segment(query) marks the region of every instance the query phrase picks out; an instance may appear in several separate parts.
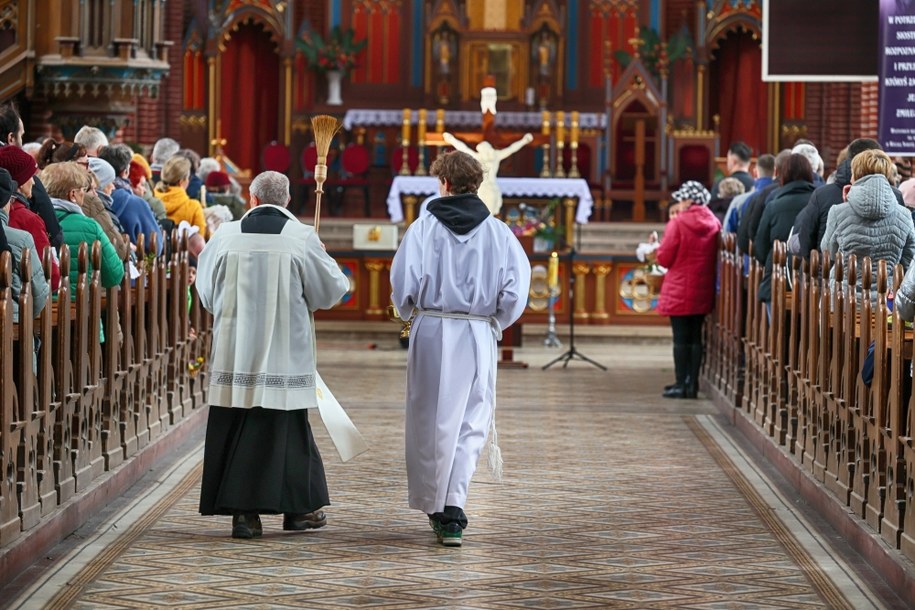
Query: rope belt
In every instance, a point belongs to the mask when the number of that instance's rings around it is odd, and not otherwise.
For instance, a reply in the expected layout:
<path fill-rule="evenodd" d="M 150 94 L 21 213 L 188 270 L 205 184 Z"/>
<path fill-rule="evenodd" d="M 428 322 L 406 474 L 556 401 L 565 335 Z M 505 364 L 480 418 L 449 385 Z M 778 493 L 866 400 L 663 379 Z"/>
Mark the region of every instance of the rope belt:
<path fill-rule="evenodd" d="M 445 319 L 455 319 L 487 322 L 491 327 L 495 340 L 491 345 L 492 362 L 494 367 L 493 372 L 493 411 L 490 426 L 488 463 L 490 470 L 497 481 L 502 483 L 503 467 L 503 461 L 500 450 L 495 422 L 496 398 L 496 381 L 498 366 L 498 356 L 496 342 L 502 339 L 502 331 L 501 326 L 495 316 L 489 316 L 456 312 L 446 312 L 438 310 L 425 310 L 419 309 L 415 312 L 417 317 L 422 315 Z"/>
<path fill-rule="evenodd" d="M 418 309 L 416 315 L 426 315 L 432 317 L 452 319 L 458 319 L 476 321 L 483 321 L 489 323 L 493 331 L 495 337 L 497 341 L 502 339 L 502 330 L 500 325 L 494 316 L 489 316 L 456 312 L 445 312 L 438 310 L 426 310 Z"/>

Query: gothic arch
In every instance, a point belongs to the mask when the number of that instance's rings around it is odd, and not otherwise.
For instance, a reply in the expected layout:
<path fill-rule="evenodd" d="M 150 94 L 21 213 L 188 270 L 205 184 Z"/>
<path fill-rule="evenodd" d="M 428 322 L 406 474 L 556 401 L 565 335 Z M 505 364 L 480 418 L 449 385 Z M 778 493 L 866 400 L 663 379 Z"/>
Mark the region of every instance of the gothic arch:
<path fill-rule="evenodd" d="M 213 52 L 224 52 L 227 44 L 233 35 L 243 24 L 253 23 L 262 25 L 277 48 L 278 53 L 282 53 L 288 38 L 286 30 L 281 20 L 273 13 L 254 6 L 246 6 L 228 15 L 222 24 L 210 38 L 210 45 L 216 47 L 209 50 Z"/>

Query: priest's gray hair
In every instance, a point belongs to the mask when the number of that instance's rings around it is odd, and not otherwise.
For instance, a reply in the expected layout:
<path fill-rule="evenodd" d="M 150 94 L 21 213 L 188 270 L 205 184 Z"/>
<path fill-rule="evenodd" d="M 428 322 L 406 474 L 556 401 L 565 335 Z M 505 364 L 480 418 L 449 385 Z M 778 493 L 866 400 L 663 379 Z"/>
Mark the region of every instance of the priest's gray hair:
<path fill-rule="evenodd" d="M 109 145 L 109 141 L 106 135 L 96 127 L 85 125 L 75 134 L 74 139 L 75 143 L 83 145 L 87 151 L 94 153 L 101 147 Z"/>
<path fill-rule="evenodd" d="M 155 144 L 150 157 L 151 163 L 162 165 L 178 152 L 180 148 L 178 142 L 171 138 L 166 137 L 158 140 Z"/>
<path fill-rule="evenodd" d="M 261 204 L 269 204 L 286 207 L 290 201 L 289 180 L 287 176 L 278 172 L 272 171 L 265 171 L 254 178 L 249 187 L 250 194 L 256 197 Z"/>

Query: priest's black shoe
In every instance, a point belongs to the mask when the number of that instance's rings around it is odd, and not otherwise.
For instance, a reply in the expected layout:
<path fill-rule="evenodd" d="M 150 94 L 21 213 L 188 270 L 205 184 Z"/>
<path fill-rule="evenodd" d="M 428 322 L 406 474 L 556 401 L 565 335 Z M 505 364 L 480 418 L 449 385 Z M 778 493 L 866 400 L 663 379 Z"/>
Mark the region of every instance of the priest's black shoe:
<path fill-rule="evenodd" d="M 304 514 L 284 514 L 283 529 L 297 531 L 311 529 L 316 529 L 325 526 L 328 518 L 323 510 L 318 510 L 313 512 Z"/>
<path fill-rule="evenodd" d="M 232 537 L 240 539 L 250 539 L 262 535 L 262 524 L 258 514 L 235 514 L 233 517 L 233 522 Z"/>

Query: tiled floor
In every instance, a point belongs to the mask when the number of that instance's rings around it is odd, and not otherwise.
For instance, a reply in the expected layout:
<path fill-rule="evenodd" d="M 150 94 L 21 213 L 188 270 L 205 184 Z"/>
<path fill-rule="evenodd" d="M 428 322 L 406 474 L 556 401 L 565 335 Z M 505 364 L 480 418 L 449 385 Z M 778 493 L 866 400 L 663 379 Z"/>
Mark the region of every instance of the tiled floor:
<path fill-rule="evenodd" d="M 196 513 L 201 451 L 198 445 L 153 481 L 115 516 L 70 543 L 67 554 L 10 607 L 89 608 L 494 608 L 875 608 L 899 606 L 898 600 L 879 598 L 823 540 L 813 526 L 745 454 L 714 407 L 706 401 L 674 401 L 659 399 L 659 388 L 670 381 L 670 347 L 656 340 L 630 346 L 619 341 L 578 345 L 582 352 L 610 367 L 607 373 L 580 362 L 544 371 L 539 367 L 560 352 L 531 345 L 515 354 L 532 365 L 526 370 L 500 370 L 498 423 L 505 466 L 505 482 L 499 485 L 482 466 L 474 479 L 467 509 L 470 521 L 462 549 L 442 548 L 421 513 L 407 509 L 403 449 L 404 354 L 392 340 L 372 349 L 367 340 L 333 337 L 320 343 L 320 371 L 373 448 L 346 465 L 339 462 L 322 427 L 312 418 L 325 459 L 332 498 L 327 528 L 305 533 L 282 532 L 281 517 L 264 516 L 265 536 L 249 542 L 230 539 L 228 518 L 202 517 Z"/>

